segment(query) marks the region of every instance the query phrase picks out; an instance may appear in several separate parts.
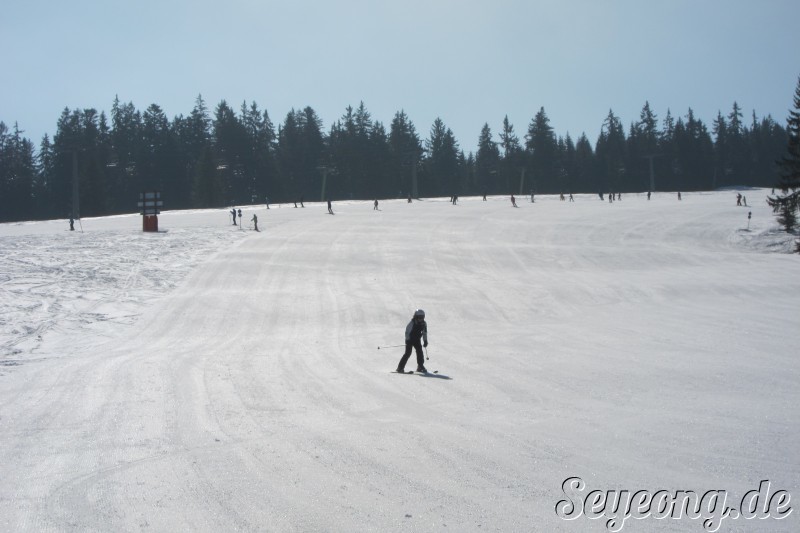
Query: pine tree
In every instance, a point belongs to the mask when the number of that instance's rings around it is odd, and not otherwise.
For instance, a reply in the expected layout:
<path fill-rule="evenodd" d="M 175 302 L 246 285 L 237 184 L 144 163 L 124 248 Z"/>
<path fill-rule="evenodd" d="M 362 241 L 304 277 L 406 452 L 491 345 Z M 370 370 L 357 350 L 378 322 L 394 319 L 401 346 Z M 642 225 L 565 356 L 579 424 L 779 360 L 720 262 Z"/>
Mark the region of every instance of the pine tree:
<path fill-rule="evenodd" d="M 503 157 L 506 161 L 511 159 L 522 150 L 518 137 L 514 132 L 514 127 L 510 124 L 507 114 L 503 121 L 503 128 L 500 137 L 501 140 L 500 145 L 503 150 Z"/>
<path fill-rule="evenodd" d="M 312 107 L 306 106 L 298 116 L 298 122 L 301 128 L 302 146 L 301 173 L 304 177 L 304 183 L 303 192 L 307 197 L 311 197 L 321 190 L 322 174 L 319 167 L 325 163 L 325 140 L 322 128 L 322 121 Z"/>
<path fill-rule="evenodd" d="M 743 122 L 743 116 L 740 108 L 737 102 L 733 102 L 733 107 L 728 116 L 727 131 L 727 144 L 728 152 L 727 156 L 730 164 L 730 178 L 733 184 L 740 185 L 745 183 L 748 172 L 749 157 L 748 156 L 746 142 L 746 129 Z"/>
<path fill-rule="evenodd" d="M 201 191 L 197 190 L 198 184 L 198 169 L 208 162 L 200 160 L 209 156 L 214 160 L 213 150 L 206 150 L 212 147 L 211 130 L 212 122 L 202 95 L 197 95 L 193 109 L 187 118 L 177 117 L 173 125 L 173 131 L 177 139 L 178 148 L 177 149 L 181 156 L 182 172 L 182 182 L 186 188 L 189 202 L 188 206 L 200 207 L 199 199 L 208 197 Z M 181 205 L 183 201 L 179 198 L 174 199 L 170 198 L 168 202 L 172 205 Z"/>
<path fill-rule="evenodd" d="M 800 209 L 800 77 L 799 77 L 793 101 L 795 107 L 790 112 L 787 121 L 787 131 L 788 135 L 787 152 L 778 163 L 781 171 L 780 181 L 778 185 L 782 194 L 768 197 L 767 201 L 777 215 L 778 220 L 787 232 L 793 232 L 797 224 L 797 214 Z M 800 240 L 796 244 L 796 251 L 800 253 Z"/>
<path fill-rule="evenodd" d="M 304 198 L 315 198 L 320 192 L 323 172 L 320 167 L 326 164 L 325 149 L 325 140 L 321 130 L 322 126 L 321 121 L 314 110 L 309 106 L 300 111 L 292 109 L 287 115 L 278 133 L 278 153 L 281 171 L 286 184 L 286 194 L 294 201 Z"/>
<path fill-rule="evenodd" d="M 748 180 L 748 184 L 763 187 L 771 187 L 776 183 L 776 178 L 779 174 L 777 163 L 785 152 L 788 139 L 786 130 L 769 115 L 755 123 L 748 138 L 752 162 L 751 174 Z M 754 121 L 756 120 L 754 111 Z"/>
<path fill-rule="evenodd" d="M 503 121 L 502 130 L 499 135 L 500 139 L 499 145 L 502 149 L 501 171 L 503 176 L 507 177 L 509 182 L 519 177 L 521 182 L 524 178 L 524 174 L 528 171 L 527 164 L 527 154 L 522 148 L 518 137 L 514 132 L 514 127 L 510 123 L 506 114 Z"/>
<path fill-rule="evenodd" d="M 712 188 L 716 188 L 720 186 L 729 184 L 729 177 L 732 173 L 732 169 L 729 161 L 729 146 L 728 125 L 724 116 L 719 111 L 717 117 L 714 121 L 712 130 L 716 138 L 714 145 L 714 166 L 712 184 Z"/>
<path fill-rule="evenodd" d="M 563 179 L 562 185 L 564 189 L 559 192 L 570 193 L 576 190 L 577 180 L 577 148 L 568 132 L 562 140 L 563 144 L 563 148 L 560 157 Z"/>
<path fill-rule="evenodd" d="M 256 164 L 256 181 L 255 185 L 256 191 L 264 197 L 279 198 L 282 194 L 276 157 L 276 136 L 273 124 L 266 109 L 265 109 L 261 114 L 261 118 L 255 138 Z"/>
<path fill-rule="evenodd" d="M 37 158 L 37 185 L 34 191 L 34 196 L 36 203 L 36 214 L 37 218 L 45 218 L 48 216 L 52 202 L 52 183 L 55 165 L 55 154 L 53 146 L 48 135 L 44 134 L 40 146 Z"/>
<path fill-rule="evenodd" d="M 530 123 L 526 137 L 526 148 L 529 154 L 532 172 L 533 188 L 540 191 L 554 192 L 559 188 L 555 185 L 556 161 L 558 151 L 557 140 L 552 127 L 543 107 L 539 111 Z"/>
<path fill-rule="evenodd" d="M 392 195 L 396 194 L 400 197 L 405 197 L 414 194 L 414 182 L 424 151 L 415 127 L 403 110 L 396 112 L 391 124 L 388 137 L 389 149 L 391 156 L 390 183 L 389 187 Z"/>
<path fill-rule="evenodd" d="M 302 193 L 298 184 L 299 164 L 298 160 L 302 157 L 301 141 L 299 127 L 297 121 L 297 110 L 291 109 L 284 119 L 283 124 L 279 126 L 278 131 L 277 152 L 280 169 L 283 178 L 285 194 L 293 201 L 297 201 Z"/>
<path fill-rule="evenodd" d="M 196 161 L 205 153 L 205 148 L 211 144 L 211 128 L 212 122 L 206 105 L 201 94 L 196 99 L 194 107 L 186 121 L 186 131 L 184 137 L 184 143 L 186 151 L 191 161 Z"/>
<path fill-rule="evenodd" d="M 65 107 L 58 121 L 56 133 L 54 137 L 54 151 L 56 155 L 53 176 L 53 190 L 52 216 L 65 217 L 73 216 L 80 217 L 80 206 L 73 206 L 73 157 L 77 157 L 80 165 L 80 154 L 84 147 L 81 127 L 82 115 L 79 110 L 72 111 Z"/>
<path fill-rule="evenodd" d="M 107 131 L 101 131 L 101 116 L 94 108 L 83 110 L 80 114 L 80 152 L 78 158 L 78 166 L 80 205 L 80 211 L 83 216 L 99 216 L 108 214 L 109 210 L 108 201 L 108 183 L 106 170 L 107 158 L 105 151 L 107 140 L 103 137 L 108 135 L 107 126 L 105 122 L 105 115 L 102 115 L 103 126 Z M 128 208 L 134 205 L 135 198 L 128 198 Z"/>
<path fill-rule="evenodd" d="M 219 175 L 224 187 L 226 203 L 233 205 L 251 202 L 251 193 L 248 188 L 245 172 L 245 161 L 248 150 L 246 139 L 247 134 L 244 126 L 233 110 L 223 99 L 215 109 L 213 124 L 213 139 L 214 153 L 217 158 L 217 164 Z"/>
<path fill-rule="evenodd" d="M 425 161 L 426 175 L 428 179 L 426 195 L 440 195 L 449 196 L 462 194 L 458 186 L 459 169 L 458 164 L 458 146 L 452 131 L 446 127 L 443 121 L 437 117 L 431 127 L 430 138 L 426 141 L 427 157 Z"/>
<path fill-rule="evenodd" d="M 333 126 L 327 140 L 327 153 L 324 165 L 329 173 L 335 168 L 336 181 L 328 180 L 326 188 L 333 196 L 346 197 L 362 196 L 375 197 L 375 171 L 371 155 L 371 136 L 373 132 L 373 125 L 370 114 L 362 101 L 355 111 L 351 105 L 347 107 L 343 116 Z"/>
<path fill-rule="evenodd" d="M 629 186 L 639 189 L 643 188 L 649 190 L 651 182 L 650 170 L 655 158 L 660 155 L 659 135 L 657 117 L 651 109 L 647 100 L 640 113 L 640 117 L 629 137 L 629 159 L 628 166 L 632 169 L 629 178 Z"/>
<path fill-rule="evenodd" d="M 35 175 L 35 158 L 33 144 L 23 136 L 18 124 L 14 123 L 14 128 L 10 135 L 4 123 L 0 122 L 0 221 L 20 220 L 33 218 L 33 194 Z"/>
<path fill-rule="evenodd" d="M 570 192 L 576 192 L 580 191 L 587 192 L 597 192 L 597 188 L 593 179 L 594 155 L 591 143 L 584 132 L 578 139 L 575 146 L 574 191 Z"/>
<path fill-rule="evenodd" d="M 126 212 L 136 200 L 141 189 L 140 173 L 138 167 L 142 145 L 142 121 L 141 114 L 132 103 L 120 104 L 119 99 L 115 97 L 111 113 L 111 128 L 110 135 L 113 148 L 109 163 L 111 170 L 109 178 L 111 188 L 114 192 L 111 201 L 111 210 L 118 212 Z M 58 145 L 58 136 L 55 143 Z"/>
<path fill-rule="evenodd" d="M 596 145 L 596 155 L 599 169 L 602 177 L 598 182 L 598 192 L 620 192 L 620 184 L 626 171 L 625 164 L 625 158 L 626 142 L 624 128 L 620 120 L 614 114 L 611 109 L 605 121 Z"/>
<path fill-rule="evenodd" d="M 196 207 L 204 208 L 219 207 L 225 206 L 223 185 L 218 175 L 216 159 L 213 152 L 212 147 L 209 145 L 204 148 L 202 153 L 198 159 L 193 172 L 194 183 L 193 190 L 193 201 Z"/>
<path fill-rule="evenodd" d="M 500 158 L 499 149 L 497 145 L 492 139 L 492 134 L 488 124 L 489 123 L 485 123 L 480 133 L 475 161 L 476 181 L 481 194 L 491 194 L 506 193 L 510 192 L 507 185 L 500 182 L 500 178 L 497 176 Z"/>
<path fill-rule="evenodd" d="M 713 143 L 705 125 L 695 117 L 693 110 L 689 108 L 685 122 L 680 118 L 675 129 L 672 155 L 676 170 L 677 180 L 673 183 L 675 190 L 683 190 L 708 189 L 712 184 L 709 176 L 713 176 Z"/>
<path fill-rule="evenodd" d="M 383 198 L 390 197 L 392 193 L 389 187 L 390 165 L 391 159 L 387 132 L 384 126 L 381 122 L 374 122 L 369 138 L 369 149 L 368 147 L 370 176 L 365 193 L 362 193 L 362 197 L 371 198 Z"/>

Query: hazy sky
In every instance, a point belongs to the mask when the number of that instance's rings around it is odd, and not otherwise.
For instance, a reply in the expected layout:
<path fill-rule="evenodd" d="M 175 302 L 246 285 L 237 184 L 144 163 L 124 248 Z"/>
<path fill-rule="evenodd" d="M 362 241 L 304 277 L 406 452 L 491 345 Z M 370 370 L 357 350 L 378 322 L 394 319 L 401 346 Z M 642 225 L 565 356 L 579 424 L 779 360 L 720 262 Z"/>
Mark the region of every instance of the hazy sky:
<path fill-rule="evenodd" d="M 212 111 L 222 99 L 238 111 L 243 100 L 267 110 L 277 128 L 291 108 L 313 107 L 327 130 L 351 106 L 363 101 L 370 114 L 388 129 L 395 112 L 404 110 L 425 140 L 435 119 L 440 116 L 465 151 L 474 151 L 482 125 L 487 122 L 496 137 L 507 114 L 521 140 L 538 109 L 543 106 L 556 133 L 576 138 L 584 131 L 594 144 L 610 108 L 628 128 L 647 100 L 661 121 L 669 108 L 674 116 L 684 116 L 690 107 L 709 128 L 718 111 L 727 115 L 736 100 L 748 121 L 754 109 L 759 117 L 770 114 L 784 126 L 800 72 L 800 0 L 482 0 L 229 0 L 216 2 L 209 0 L 2 0 L 0 39 L 4 52 L 0 70 L 0 119 L 11 129 L 15 122 L 37 146 L 43 134 L 54 135 L 58 118 L 65 107 L 110 111 L 115 95 L 143 111 L 154 102 L 170 117 L 189 114 L 199 93 Z"/>

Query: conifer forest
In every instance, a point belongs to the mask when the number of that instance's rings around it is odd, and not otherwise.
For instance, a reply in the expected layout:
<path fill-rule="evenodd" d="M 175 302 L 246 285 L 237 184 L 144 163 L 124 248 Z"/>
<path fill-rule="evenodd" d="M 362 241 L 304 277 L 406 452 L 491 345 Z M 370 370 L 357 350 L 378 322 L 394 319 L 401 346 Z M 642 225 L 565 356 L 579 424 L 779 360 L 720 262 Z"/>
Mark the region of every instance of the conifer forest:
<path fill-rule="evenodd" d="M 313 108 L 293 109 L 278 124 L 254 102 L 235 109 L 222 100 L 212 110 L 199 95 L 190 114 L 170 119 L 156 103 L 143 110 L 114 98 L 109 115 L 95 109 L 63 109 L 53 136 L 44 135 L 37 147 L 17 124 L 0 123 L 0 222 L 104 215 L 135 212 L 140 191 L 160 191 L 166 209 L 205 208 L 275 202 L 422 197 L 488 194 L 531 194 L 710 190 L 726 186 L 776 187 L 780 178 L 778 163 L 787 150 L 788 130 L 768 116 L 746 115 L 736 103 L 707 126 L 690 109 L 680 117 L 668 111 L 661 118 L 645 103 L 637 120 L 625 125 L 610 109 L 597 139 L 557 134 L 543 107 L 521 130 L 504 118 L 494 131 L 487 122 L 479 132 L 476 152 L 465 153 L 451 130 L 438 118 L 426 132 L 419 131 L 404 111 L 397 111 L 388 126 L 372 117 L 363 102 L 357 108 L 349 107 L 327 130 Z M 80 213 L 73 213 L 73 193 L 77 195 Z"/>

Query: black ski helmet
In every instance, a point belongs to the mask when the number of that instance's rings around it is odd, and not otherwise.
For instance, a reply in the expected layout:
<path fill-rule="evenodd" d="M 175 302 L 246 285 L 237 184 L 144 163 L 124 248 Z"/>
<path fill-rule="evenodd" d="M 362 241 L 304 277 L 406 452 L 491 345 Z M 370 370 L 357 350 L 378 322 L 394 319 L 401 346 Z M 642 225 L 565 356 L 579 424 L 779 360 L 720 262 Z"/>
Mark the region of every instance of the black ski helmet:
<path fill-rule="evenodd" d="M 424 320 L 425 318 L 425 314 L 424 310 L 420 309 L 416 309 L 413 316 L 414 316 L 415 319 L 420 318 Z"/>

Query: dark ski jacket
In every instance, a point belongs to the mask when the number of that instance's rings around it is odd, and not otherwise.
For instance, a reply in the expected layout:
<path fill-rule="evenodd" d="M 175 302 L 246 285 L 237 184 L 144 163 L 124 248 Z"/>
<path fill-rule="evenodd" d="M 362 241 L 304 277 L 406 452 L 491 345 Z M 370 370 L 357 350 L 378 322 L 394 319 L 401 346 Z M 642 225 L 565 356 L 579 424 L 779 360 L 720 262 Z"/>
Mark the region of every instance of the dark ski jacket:
<path fill-rule="evenodd" d="M 417 323 L 413 318 L 406 327 L 405 336 L 405 341 L 414 344 L 419 342 L 421 337 L 427 344 L 427 324 L 424 320 L 420 323 Z"/>

